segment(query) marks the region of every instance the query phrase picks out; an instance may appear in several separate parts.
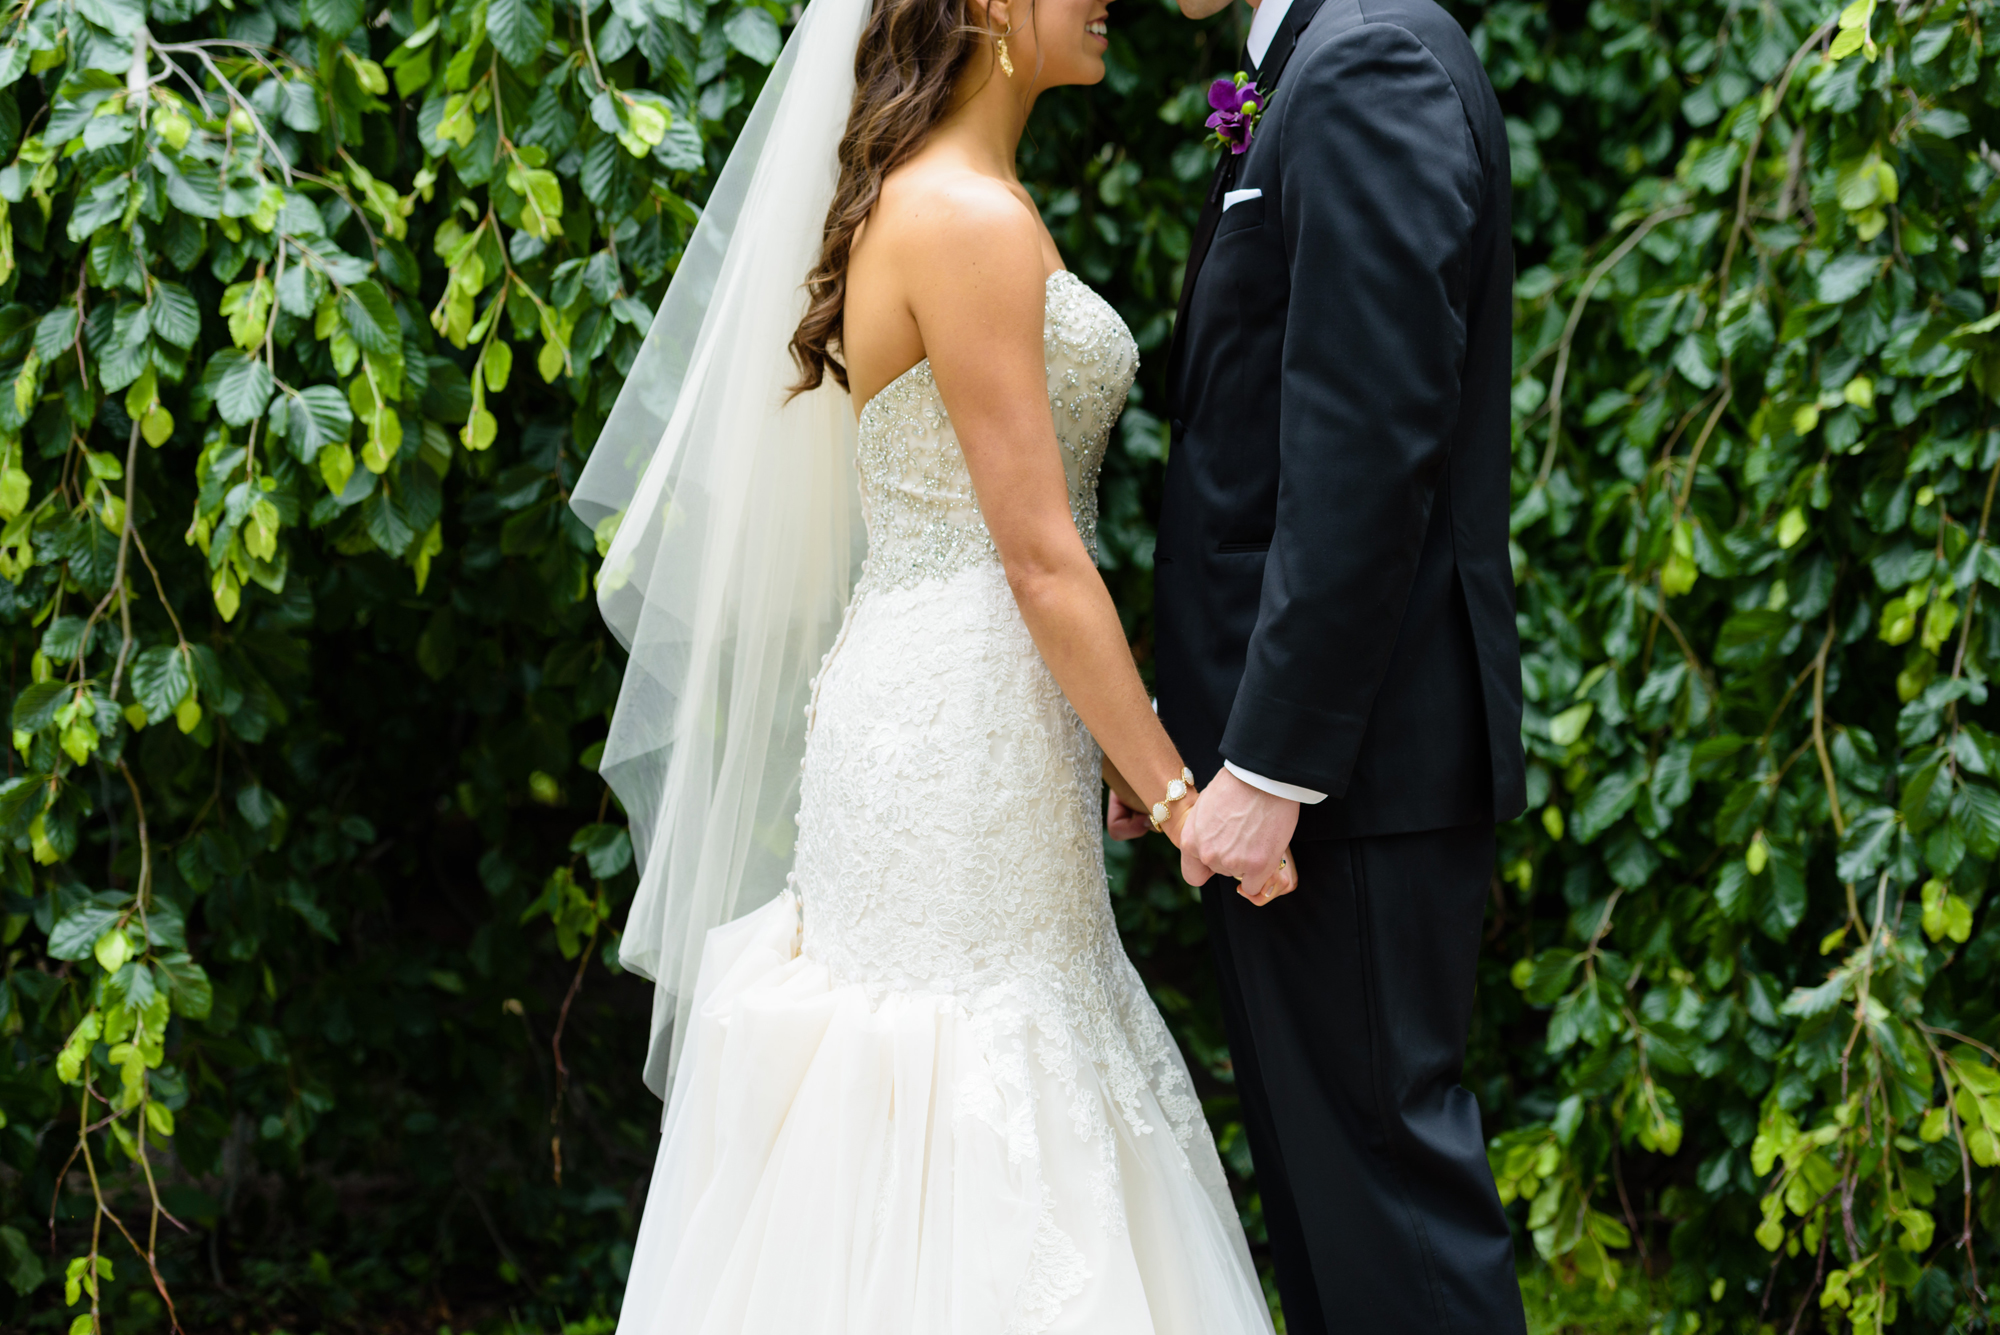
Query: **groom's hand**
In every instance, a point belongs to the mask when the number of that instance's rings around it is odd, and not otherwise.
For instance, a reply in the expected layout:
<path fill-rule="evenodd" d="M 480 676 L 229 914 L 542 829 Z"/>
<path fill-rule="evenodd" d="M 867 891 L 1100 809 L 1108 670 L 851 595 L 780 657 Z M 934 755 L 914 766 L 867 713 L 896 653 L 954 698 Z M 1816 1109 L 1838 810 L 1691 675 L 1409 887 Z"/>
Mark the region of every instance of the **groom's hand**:
<path fill-rule="evenodd" d="M 1225 768 L 1218 773 L 1191 810 L 1182 844 L 1182 877 L 1197 886 L 1210 875 L 1221 874 L 1239 880 L 1246 887 L 1264 887 L 1278 872 L 1297 825 L 1300 803 L 1272 795 L 1245 783 Z"/>

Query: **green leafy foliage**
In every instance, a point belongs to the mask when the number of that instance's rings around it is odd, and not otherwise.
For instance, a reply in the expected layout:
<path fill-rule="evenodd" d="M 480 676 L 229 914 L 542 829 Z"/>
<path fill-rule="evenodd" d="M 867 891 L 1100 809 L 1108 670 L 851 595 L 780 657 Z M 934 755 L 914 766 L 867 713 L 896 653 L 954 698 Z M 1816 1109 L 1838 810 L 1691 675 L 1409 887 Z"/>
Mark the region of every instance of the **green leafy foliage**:
<path fill-rule="evenodd" d="M 83 1329 L 214 1328 L 228 1317 L 345 1323 L 438 1300 L 553 1317 L 615 1302 L 656 1115 L 632 1079 L 644 1032 L 644 986 L 605 971 L 616 950 L 603 926 L 634 880 L 629 838 L 585 760 L 616 692 L 620 664 L 590 601 L 595 545 L 564 504 L 729 142 L 776 51 L 783 7 L 336 0 L 210 7 L 207 0 L 31 0 L 0 18 L 0 611 L 13 660 L 11 765 L 0 789 L 5 939 L 0 1078 L 0 1325 L 41 1312 Z M 397 1186 L 351 1215 L 331 1183 L 359 1175 Z"/>
<path fill-rule="evenodd" d="M 638 1083 L 649 989 L 615 970 L 615 932 L 635 878 L 624 820 L 593 771 L 622 664 L 590 601 L 596 544 L 564 504 L 792 11 L 763 1 L 29 0 L 0 16 L 0 611 L 9 652 L 13 752 L 0 792 L 0 1323 L 99 1328 L 383 1328 L 394 1313 L 462 1327 L 603 1329 L 624 1281 L 659 1110 Z M 1590 1330 L 1985 1329 L 2000 1226 L 1999 928 L 1986 889 L 2000 845 L 2000 749 L 1985 695 L 2000 642 L 1992 503 L 2000 465 L 1999 63 L 1987 0 L 1553 5 L 1458 5 L 1507 109 L 1518 253 L 1515 540 L 1534 810 L 1503 830 L 1470 1069 L 1540 1320 Z M 1206 82 L 1238 65 L 1241 14 L 1191 26 L 1159 5 L 1115 13 L 1106 87 L 1044 98 L 1023 148 L 1023 175 L 1071 265 L 1119 305 L 1147 360 L 1104 472 L 1103 563 L 1143 664 L 1150 640 L 1152 527 L 1166 445 L 1163 360 L 1194 212 L 1208 173 Z M 1126 942 L 1187 1049 L 1260 1257 L 1263 1226 L 1194 900 L 1155 841 L 1110 849 Z"/>
<path fill-rule="evenodd" d="M 1985 143 L 2000 136 L 2000 74 L 1986 53 L 1998 14 L 1977 2 L 1893 7 L 1679 5 L 1650 23 L 1612 3 L 1591 7 L 1599 58 L 1517 6 L 1494 6 L 1478 34 L 1510 110 L 1523 260 L 1517 330 L 1515 560 L 1523 639 L 1532 817 L 1503 830 L 1503 910 L 1491 925 L 1519 1003 L 1493 977 L 1483 1019 L 1521 1044 L 1483 1087 L 1506 1124 L 1491 1153 L 1504 1200 L 1522 1200 L 1533 1250 L 1561 1276 L 1597 1287 L 1650 1284 L 1659 1328 L 1983 1329 L 2000 1204 L 1977 1086 L 1995 1076 L 2000 925 L 1983 908 L 1999 837 L 1986 696 L 2000 641 L 1986 579 L 2000 442 L 1990 353 L 2000 175 Z M 1571 181 L 1569 144 L 1595 103 L 1623 113 L 1597 157 L 1627 170 Z"/>

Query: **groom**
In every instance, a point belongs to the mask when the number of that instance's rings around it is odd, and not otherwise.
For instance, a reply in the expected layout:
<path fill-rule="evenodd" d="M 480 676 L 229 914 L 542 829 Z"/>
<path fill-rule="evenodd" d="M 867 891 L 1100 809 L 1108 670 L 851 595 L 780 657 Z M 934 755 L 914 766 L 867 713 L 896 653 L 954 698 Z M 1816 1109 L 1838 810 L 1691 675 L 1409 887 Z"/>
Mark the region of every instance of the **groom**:
<path fill-rule="evenodd" d="M 1254 0 L 1245 66 L 1265 100 L 1246 152 L 1224 153 L 1194 237 L 1171 355 L 1173 433 L 1156 562 L 1159 711 L 1204 788 L 1190 819 L 1182 871 L 1199 884 L 1220 971 L 1234 1067 L 1289 1329 L 1297 1335 L 1524 1331 L 1509 1233 L 1485 1159 L 1478 1107 L 1459 1083 L 1498 822 L 1524 809 L 1520 676 L 1508 544 L 1511 322 L 1510 171 L 1502 112 L 1465 32 L 1430 0 Z M 1260 907 L 1234 890 L 1265 883 L 1289 843 L 1298 861 L 1298 890 Z M 1180 0 L 1184 13 L 1201 18 L 1228 0 Z"/>

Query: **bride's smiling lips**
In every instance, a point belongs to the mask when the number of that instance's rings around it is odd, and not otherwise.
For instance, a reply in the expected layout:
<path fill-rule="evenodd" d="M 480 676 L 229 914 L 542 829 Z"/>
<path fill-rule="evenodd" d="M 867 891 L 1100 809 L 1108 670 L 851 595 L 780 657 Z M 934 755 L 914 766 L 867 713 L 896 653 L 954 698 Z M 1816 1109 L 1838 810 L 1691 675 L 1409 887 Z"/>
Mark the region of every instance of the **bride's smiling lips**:
<path fill-rule="evenodd" d="M 1108 18 L 1103 15 L 1086 22 L 1086 33 L 1100 43 L 1108 48 Z"/>

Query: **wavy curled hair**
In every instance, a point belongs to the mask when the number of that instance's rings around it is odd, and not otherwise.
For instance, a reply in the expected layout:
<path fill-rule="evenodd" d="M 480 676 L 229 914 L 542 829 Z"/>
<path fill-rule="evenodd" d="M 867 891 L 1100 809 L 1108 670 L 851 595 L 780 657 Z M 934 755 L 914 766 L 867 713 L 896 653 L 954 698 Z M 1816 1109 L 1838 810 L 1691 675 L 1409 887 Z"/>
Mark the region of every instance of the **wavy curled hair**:
<path fill-rule="evenodd" d="M 877 0 L 855 53 L 856 86 L 847 127 L 838 149 L 839 179 L 826 219 L 820 259 L 806 279 L 809 306 L 789 345 L 802 375 L 792 389 L 793 396 L 818 388 L 829 374 L 844 389 L 850 388 L 846 366 L 831 351 L 842 342 L 848 264 L 855 235 L 878 201 L 885 177 L 909 158 L 948 111 L 960 77 L 990 33 L 962 20 L 963 0 Z"/>

